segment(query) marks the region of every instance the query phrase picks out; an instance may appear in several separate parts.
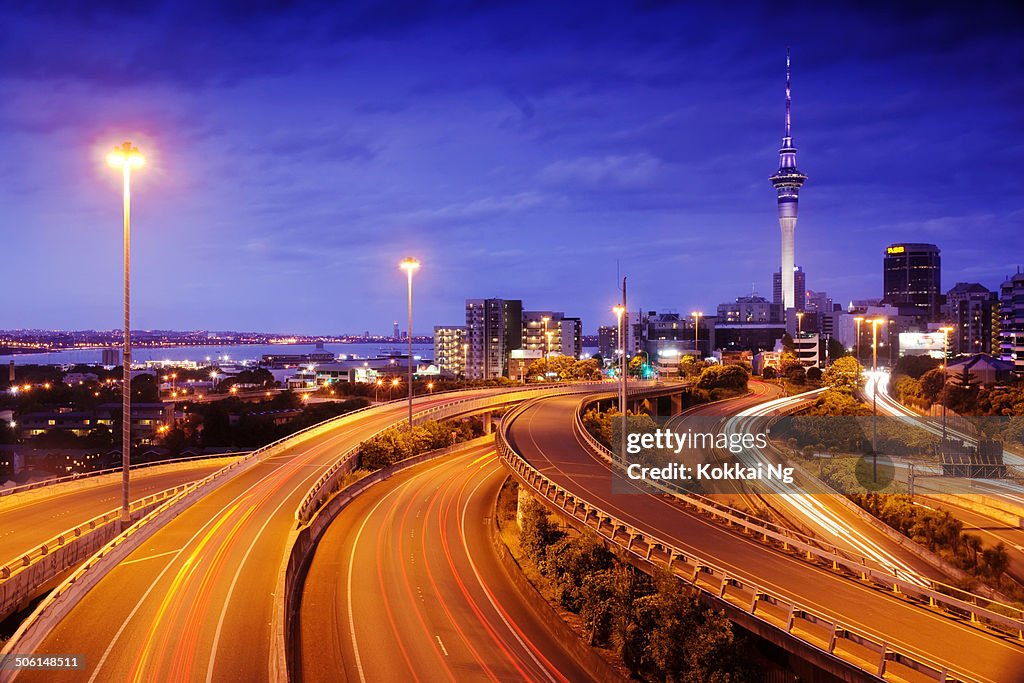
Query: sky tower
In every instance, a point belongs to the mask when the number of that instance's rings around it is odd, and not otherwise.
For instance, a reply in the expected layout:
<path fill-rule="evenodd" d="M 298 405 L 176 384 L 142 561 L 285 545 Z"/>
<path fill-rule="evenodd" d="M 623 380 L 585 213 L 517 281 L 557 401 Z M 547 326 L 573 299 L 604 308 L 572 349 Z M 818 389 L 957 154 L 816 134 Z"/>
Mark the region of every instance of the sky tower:
<path fill-rule="evenodd" d="M 787 47 L 786 65 L 785 120 L 785 130 L 782 145 L 779 151 L 780 159 L 779 169 L 770 179 L 777 192 L 778 215 L 781 232 L 781 273 L 783 312 L 784 318 L 788 321 L 787 311 L 795 307 L 794 274 L 795 259 L 794 250 L 794 236 L 797 219 L 799 190 L 808 177 L 797 170 L 796 159 L 796 151 L 791 133 L 791 93 L 789 49 Z"/>

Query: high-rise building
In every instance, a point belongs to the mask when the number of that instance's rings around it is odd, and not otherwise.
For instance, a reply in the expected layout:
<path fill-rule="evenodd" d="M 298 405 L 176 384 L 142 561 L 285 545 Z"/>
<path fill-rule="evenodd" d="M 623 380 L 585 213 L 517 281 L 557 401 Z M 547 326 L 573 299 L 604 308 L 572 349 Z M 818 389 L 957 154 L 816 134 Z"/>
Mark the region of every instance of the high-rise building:
<path fill-rule="evenodd" d="M 829 297 L 826 292 L 818 292 L 806 290 L 806 310 L 811 311 L 815 311 L 821 313 L 829 313 L 833 312 L 834 307 L 832 298 Z"/>
<path fill-rule="evenodd" d="M 522 348 L 528 350 L 541 350 L 546 355 L 567 355 L 577 359 L 582 353 L 582 327 L 580 318 L 566 317 L 563 312 L 551 311 L 524 311 L 522 315 Z M 550 343 L 546 334 L 550 332 Z"/>
<path fill-rule="evenodd" d="M 915 243 L 897 243 L 888 246 L 884 254 L 883 269 L 884 290 L 882 302 L 899 308 L 902 315 L 917 315 L 933 321 L 939 318 L 942 300 L 941 291 L 941 264 L 939 248 L 935 244 Z"/>
<path fill-rule="evenodd" d="M 781 281 L 783 318 L 787 317 L 785 312 L 796 307 L 796 301 L 794 283 L 795 255 L 794 236 L 797 220 L 799 191 L 808 177 L 797 169 L 795 148 L 791 132 L 791 98 L 790 57 L 787 49 L 786 64 L 785 127 L 782 145 L 779 151 L 780 161 L 779 169 L 770 179 L 777 192 L 777 204 L 778 216 L 781 232 Z"/>
<path fill-rule="evenodd" d="M 466 326 L 434 326 L 434 360 L 440 371 L 458 377 L 465 377 L 465 366 L 468 355 L 468 347 L 466 347 Z"/>
<path fill-rule="evenodd" d="M 806 275 L 801 266 L 794 266 L 792 282 L 793 292 L 793 296 L 791 300 L 795 303 L 789 307 L 799 311 L 806 311 Z M 781 271 L 776 271 L 773 275 L 773 302 L 777 307 L 780 312 L 780 316 L 784 318 L 785 307 L 783 305 L 783 288 Z"/>
<path fill-rule="evenodd" d="M 469 357 L 467 375 L 470 379 L 489 379 L 507 375 L 510 351 L 522 348 L 522 300 L 486 299 L 466 299 L 466 340 Z"/>
<path fill-rule="evenodd" d="M 393 333 L 392 338 L 395 340 L 400 340 L 401 336 L 399 323 L 395 320 L 393 323 Z"/>
<path fill-rule="evenodd" d="M 598 353 L 606 360 L 614 359 L 619 348 L 619 344 L 618 340 L 619 334 L 619 330 L 617 326 L 612 325 L 608 326 L 602 326 L 598 328 Z"/>
<path fill-rule="evenodd" d="M 1000 285 L 1000 356 L 1002 360 L 1011 362 L 1014 366 L 1014 372 L 1019 375 L 1024 374 L 1024 273 L 1018 272 Z"/>
<path fill-rule="evenodd" d="M 980 284 L 959 282 L 947 292 L 944 309 L 946 318 L 954 329 L 949 340 L 951 353 L 965 355 L 981 353 L 992 354 L 993 322 L 993 308 L 998 309 L 998 295 Z"/>
<path fill-rule="evenodd" d="M 114 348 L 102 349 L 102 365 L 110 367 L 114 367 L 121 364 L 121 350 Z"/>

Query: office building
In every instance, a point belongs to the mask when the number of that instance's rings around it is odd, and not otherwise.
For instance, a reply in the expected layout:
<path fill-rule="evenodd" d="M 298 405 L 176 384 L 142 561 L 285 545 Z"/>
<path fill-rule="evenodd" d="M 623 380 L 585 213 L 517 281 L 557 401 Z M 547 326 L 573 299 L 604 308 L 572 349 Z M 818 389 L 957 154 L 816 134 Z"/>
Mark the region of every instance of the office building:
<path fill-rule="evenodd" d="M 434 326 L 434 361 L 442 374 L 458 377 L 465 377 L 468 350 L 465 326 Z"/>
<path fill-rule="evenodd" d="M 883 265 L 883 302 L 899 308 L 902 315 L 917 315 L 928 321 L 938 320 L 942 301 L 940 276 L 941 272 L 940 250 L 936 245 L 920 243 L 897 243 L 887 247 L 884 254 Z"/>
<path fill-rule="evenodd" d="M 810 311 L 814 311 L 820 313 L 830 313 L 834 311 L 834 306 L 832 298 L 828 296 L 826 292 L 818 292 L 806 290 L 806 306 L 805 310 Z"/>
<path fill-rule="evenodd" d="M 790 308 L 803 312 L 806 308 L 806 275 L 801 266 L 794 266 L 793 271 L 792 285 L 793 289 L 793 304 Z M 783 306 L 783 289 L 781 271 L 776 271 L 773 275 L 773 302 L 780 312 L 777 319 L 781 321 L 784 317 L 782 312 L 785 310 Z"/>
<path fill-rule="evenodd" d="M 1013 364 L 1015 374 L 1024 375 L 1024 273 L 1018 272 L 1000 285 L 1000 358 Z"/>
<path fill-rule="evenodd" d="M 521 300 L 496 299 L 467 299 L 465 304 L 466 318 L 466 342 L 468 346 L 468 357 L 467 376 L 471 379 L 491 379 L 507 375 L 510 352 L 515 349 L 522 348 L 522 320 L 523 312 Z"/>
<path fill-rule="evenodd" d="M 102 349 L 102 366 L 115 367 L 121 364 L 121 350 L 113 348 Z"/>

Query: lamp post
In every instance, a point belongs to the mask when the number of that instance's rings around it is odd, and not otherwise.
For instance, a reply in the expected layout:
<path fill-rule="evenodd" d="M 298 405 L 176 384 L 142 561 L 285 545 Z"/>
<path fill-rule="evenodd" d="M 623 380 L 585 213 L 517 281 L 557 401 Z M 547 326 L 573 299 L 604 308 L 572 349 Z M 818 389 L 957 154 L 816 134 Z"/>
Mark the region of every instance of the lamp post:
<path fill-rule="evenodd" d="M 802 319 L 804 315 L 804 311 L 797 311 L 796 314 L 798 324 L 797 329 L 797 338 L 800 338 L 802 333 Z"/>
<path fill-rule="evenodd" d="M 548 332 L 548 323 L 551 317 L 547 316 L 542 316 L 543 329 L 543 333 L 545 340 L 544 356 L 545 362 L 545 368 L 549 362 L 549 356 L 550 338 Z"/>
<path fill-rule="evenodd" d="M 945 326 L 938 329 L 944 334 L 944 345 L 943 362 L 940 366 L 943 372 L 943 381 L 940 391 L 942 410 L 942 441 L 944 446 L 947 436 L 947 425 L 945 395 L 945 385 L 947 376 L 946 367 L 948 363 L 948 335 L 954 329 L 949 326 Z"/>
<path fill-rule="evenodd" d="M 697 352 L 698 360 L 700 355 L 699 344 L 699 319 L 704 313 L 697 311 L 695 311 L 690 314 L 694 319 L 694 347 Z"/>
<path fill-rule="evenodd" d="M 401 262 L 400 267 L 407 272 L 408 292 L 408 327 L 407 331 L 408 343 L 408 415 L 409 429 L 412 430 L 413 424 L 413 362 L 412 341 L 413 307 L 412 288 L 413 272 L 421 266 L 418 261 L 410 257 L 408 257 Z"/>
<path fill-rule="evenodd" d="M 877 386 L 878 382 L 877 369 L 877 326 L 884 322 L 882 319 L 876 318 L 869 321 L 872 327 L 872 359 L 873 381 L 872 447 L 873 465 L 873 481 L 877 483 Z"/>
<path fill-rule="evenodd" d="M 378 394 L 380 388 L 383 384 L 383 379 L 378 378 L 375 383 L 375 403 L 379 402 L 379 392 Z"/>
<path fill-rule="evenodd" d="M 468 354 L 469 344 L 465 342 L 462 346 L 463 354 L 463 379 L 468 379 Z"/>
<path fill-rule="evenodd" d="M 622 349 L 620 356 L 619 408 L 621 413 L 620 442 L 620 451 L 619 456 L 620 460 L 624 460 L 626 452 L 626 430 L 627 426 L 626 413 L 626 394 L 628 365 L 625 338 L 625 331 L 629 321 L 624 318 L 627 310 L 626 297 L 626 278 L 624 277 L 622 283 L 622 299 L 621 304 L 613 308 L 619 325 L 619 342 Z"/>
<path fill-rule="evenodd" d="M 127 140 L 108 154 L 107 161 L 110 166 L 122 170 L 123 180 L 123 315 L 124 329 L 122 358 L 123 362 L 122 393 L 122 499 L 121 522 L 130 523 L 129 498 L 129 478 L 131 435 L 131 351 L 130 328 L 130 191 L 131 169 L 141 167 L 144 163 L 144 158 L 136 147 Z"/>
<path fill-rule="evenodd" d="M 858 364 L 860 364 L 860 342 L 861 324 L 864 320 L 864 316 L 855 316 L 854 319 L 856 326 L 856 330 L 855 353 Z"/>

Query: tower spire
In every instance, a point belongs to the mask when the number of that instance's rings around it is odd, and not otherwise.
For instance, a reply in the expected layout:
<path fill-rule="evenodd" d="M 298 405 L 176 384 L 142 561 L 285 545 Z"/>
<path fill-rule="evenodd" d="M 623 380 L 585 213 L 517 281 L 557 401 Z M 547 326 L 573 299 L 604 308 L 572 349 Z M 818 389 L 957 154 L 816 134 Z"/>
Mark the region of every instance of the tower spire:
<path fill-rule="evenodd" d="M 785 113 L 785 138 L 791 138 L 791 87 L 790 64 L 790 49 L 787 45 L 786 60 L 786 85 L 785 94 L 786 98 Z"/>

